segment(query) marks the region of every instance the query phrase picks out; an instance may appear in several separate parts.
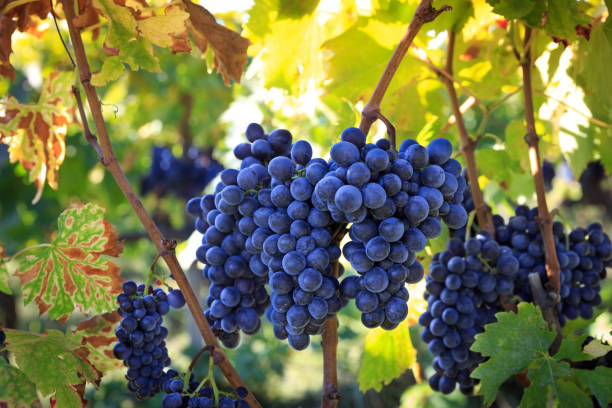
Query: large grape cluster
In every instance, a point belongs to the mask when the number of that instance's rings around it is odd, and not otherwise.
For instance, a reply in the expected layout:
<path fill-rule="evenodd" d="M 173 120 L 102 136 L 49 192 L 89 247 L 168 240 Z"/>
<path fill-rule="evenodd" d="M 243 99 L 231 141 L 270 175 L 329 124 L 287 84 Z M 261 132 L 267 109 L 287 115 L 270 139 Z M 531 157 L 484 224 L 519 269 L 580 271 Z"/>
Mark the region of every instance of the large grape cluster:
<path fill-rule="evenodd" d="M 122 360 L 128 369 L 125 376 L 128 381 L 128 389 L 136 394 L 137 399 L 143 399 L 156 394 L 160 391 L 165 367 L 170 364 L 170 360 L 164 339 L 168 333 L 167 327 L 162 326 L 162 316 L 169 312 L 170 307 L 181 307 L 186 303 L 180 291 L 174 290 L 167 294 L 160 288 L 154 290 L 150 287 L 145 295 L 145 284 L 138 285 L 132 281 L 126 281 L 123 285 L 123 293 L 118 295 L 119 313 L 123 318 L 116 330 L 117 342 L 114 347 L 113 351 L 116 358 Z"/>
<path fill-rule="evenodd" d="M 501 295 L 507 295 L 513 293 L 513 279 L 519 268 L 519 263 L 508 247 L 499 245 L 487 232 L 481 232 L 466 241 L 455 237 L 448 241 L 446 250 L 433 256 L 430 271 L 426 278 L 426 297 L 428 304 L 427 310 L 419 317 L 419 322 L 424 328 L 420 336 L 428 345 L 429 351 L 435 356 L 433 366 L 436 372 L 429 380 L 431 388 L 446 394 L 452 392 L 458 383 L 461 392 L 471 393 L 476 381 L 470 377 L 471 372 L 483 359 L 481 354 L 469 350 L 476 334 L 483 331 L 485 325 L 496 321 L 494 314 L 502 310 L 499 301 Z"/>
<path fill-rule="evenodd" d="M 218 404 L 215 406 L 215 396 L 214 389 L 210 386 L 205 386 L 194 380 L 192 374 L 187 390 L 185 386 L 183 379 L 179 378 L 178 373 L 171 369 L 164 375 L 162 389 L 166 394 L 162 401 L 162 408 L 249 408 L 250 406 L 245 399 L 248 394 L 248 390 L 242 386 L 236 389 L 237 399 L 226 396 L 218 397 Z"/>
<path fill-rule="evenodd" d="M 424 270 L 414 255 L 425 248 L 427 239 L 438 237 L 442 230 L 440 218 L 451 228 L 461 228 L 467 222 L 467 213 L 461 204 L 466 186 L 459 163 L 451 158 L 452 146 L 446 139 L 435 139 L 426 148 L 410 139 L 403 142 L 397 154 L 387 139 L 380 140 L 375 144 L 366 144 L 366 136 L 357 128 L 348 128 L 341 134 L 341 141 L 332 146 L 330 170 L 316 185 L 312 199 L 316 208 L 329 212 L 336 223 L 352 223 L 349 232 L 350 242 L 345 245 L 343 254 L 360 276 L 344 278 L 341 288 L 344 298 L 355 298 L 356 306 L 362 313 L 362 322 L 367 327 L 395 328 L 408 314 L 407 304 L 408 294 L 404 283 L 416 283 L 424 276 Z"/>
<path fill-rule="evenodd" d="M 332 235 L 334 223 L 328 212 L 315 208 L 311 200 L 316 183 L 322 178 L 327 169 L 327 163 L 321 159 L 311 160 L 312 148 L 306 141 L 299 141 L 291 148 L 291 159 L 284 157 L 278 157 L 270 161 L 268 168 L 274 187 L 270 193 L 275 209 L 267 211 L 260 216 L 268 220 L 269 226 L 273 233 L 267 236 L 263 244 L 262 262 L 268 267 L 271 292 L 271 305 L 266 315 L 274 325 L 274 335 L 280 339 L 286 339 L 293 348 L 301 351 L 310 344 L 309 336 L 321 333 L 325 321 L 332 317 L 341 309 L 342 305 L 339 294 L 339 285 L 332 269 L 332 262 L 339 260 L 341 252 Z"/>
<path fill-rule="evenodd" d="M 561 270 L 561 299 L 558 303 L 559 321 L 564 326 L 566 319 L 575 319 L 579 316 L 589 320 L 593 315 L 593 307 L 601 304 L 600 289 L 600 280 L 606 277 L 605 267 L 610 265 L 612 258 L 612 245 L 608 236 L 603 232 L 600 224 L 591 224 L 587 229 L 577 228 L 567 235 L 561 222 L 555 221 L 553 225 L 553 233 L 557 256 Z M 538 209 L 518 206 L 506 225 L 501 217 L 493 216 L 496 227 L 496 240 L 511 247 L 520 264 L 515 281 L 516 291 L 524 301 L 533 301 L 528 278 L 529 273 L 538 273 L 543 283 L 548 281 L 545 264 L 545 255 L 539 226 L 536 220 Z"/>

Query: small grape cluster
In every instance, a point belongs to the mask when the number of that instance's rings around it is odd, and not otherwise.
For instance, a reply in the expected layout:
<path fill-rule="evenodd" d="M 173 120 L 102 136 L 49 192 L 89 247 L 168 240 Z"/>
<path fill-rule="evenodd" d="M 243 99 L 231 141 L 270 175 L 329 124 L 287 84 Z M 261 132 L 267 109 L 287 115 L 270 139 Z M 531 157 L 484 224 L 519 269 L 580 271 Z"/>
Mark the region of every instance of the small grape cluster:
<path fill-rule="evenodd" d="M 435 356 L 433 366 L 436 372 L 429 380 L 431 388 L 447 394 L 453 391 L 458 383 L 461 392 L 471 393 L 477 381 L 470 377 L 471 372 L 483 361 L 483 356 L 469 349 L 474 340 L 475 335 L 483 331 L 485 325 L 496 321 L 494 314 L 502 310 L 499 299 L 501 295 L 510 295 L 513 291 L 513 279 L 519 270 L 519 261 L 513 256 L 511 248 L 500 246 L 485 230 L 466 240 L 452 238 L 448 241 L 446 250 L 433 256 L 430 271 L 426 278 L 426 290 L 425 294 L 428 304 L 427 310 L 419 317 L 419 322 L 424 328 L 420 336 L 428 345 L 429 351 Z"/>
<path fill-rule="evenodd" d="M 166 394 L 162 401 L 162 408 L 215 408 L 215 393 L 213 387 L 204 385 L 194 381 L 192 375 L 189 385 L 186 390 L 183 379 L 179 378 L 178 373 L 171 369 L 164 375 L 162 389 Z M 218 401 L 217 408 L 249 408 L 250 406 L 245 399 L 248 394 L 248 389 L 239 386 L 236 390 L 237 398 L 233 398 L 226 396 L 218 397 Z"/>
<path fill-rule="evenodd" d="M 125 376 L 128 381 L 128 389 L 136 394 L 137 399 L 143 399 L 156 394 L 160 391 L 165 368 L 170 364 L 170 360 L 164 339 L 168 333 L 167 327 L 162 326 L 163 317 L 169 310 L 171 306 L 177 308 L 181 307 L 185 304 L 185 300 L 180 290 L 173 290 L 166 294 L 162 288 L 154 289 L 150 287 L 145 295 L 145 284 L 138 285 L 132 281 L 126 281 L 123 285 L 123 293 L 118 295 L 117 300 L 119 307 L 118 312 L 123 317 L 116 330 L 117 342 L 114 347 L 113 351 L 116 358 L 123 361 L 128 370 Z"/>
<path fill-rule="evenodd" d="M 414 255 L 425 248 L 427 239 L 436 237 L 442 232 L 441 217 L 449 227 L 460 228 L 467 222 L 467 213 L 461 204 L 466 183 L 461 174 L 461 165 L 451 157 L 452 145 L 446 139 L 436 139 L 425 148 L 412 139 L 404 141 L 398 154 L 385 138 L 374 144 L 366 144 L 366 135 L 359 128 L 348 128 L 341 134 L 341 141 L 333 145 L 330 151 L 330 171 L 317 183 L 313 193 L 312 201 L 316 208 L 329 212 L 336 223 L 352 223 L 349 232 L 350 241 L 343 249 L 343 254 L 358 273 L 359 277 L 348 277 L 343 280 L 341 288 L 344 299 L 355 298 L 356 307 L 362 312 L 362 323 L 369 328 L 380 326 L 389 330 L 395 328 L 408 314 L 407 301 L 409 295 L 404 285 L 422 280 L 424 270 Z"/>
<path fill-rule="evenodd" d="M 291 159 L 284 157 L 277 157 L 270 161 L 268 167 L 274 187 L 270 193 L 275 209 L 268 211 L 265 215 L 268 220 L 273 233 L 266 238 L 263 244 L 262 262 L 269 268 L 269 284 L 272 292 L 271 305 L 267 312 L 267 317 L 274 325 L 274 335 L 281 340 L 287 339 L 291 347 L 298 350 L 306 349 L 310 342 L 310 335 L 321 334 L 324 322 L 334 316 L 343 307 L 339 294 L 339 284 L 333 273 L 332 262 L 337 261 L 341 254 L 339 246 L 334 242 L 332 234 L 333 221 L 328 212 L 315 208 L 311 200 L 315 184 L 321 179 L 327 168 L 327 163 L 321 159 L 311 160 L 312 147 L 306 141 L 298 141 L 291 147 Z"/>
<path fill-rule="evenodd" d="M 561 300 L 557 304 L 560 324 L 564 325 L 567 319 L 575 319 L 579 316 L 589 320 L 593 315 L 593 307 L 601 303 L 600 282 L 606 275 L 606 267 L 612 263 L 612 245 L 608 236 L 603 232 L 600 224 L 596 223 L 590 225 L 587 229 L 577 228 L 566 234 L 562 223 L 556 220 L 553 224 L 553 234 L 557 256 L 561 270 Z M 545 283 L 548 279 L 545 266 L 545 254 L 541 235 L 537 221 L 538 209 L 518 206 L 506 226 L 502 217 L 494 216 L 497 242 L 510 246 L 520 265 L 515 281 L 516 291 L 523 300 L 532 302 L 533 299 L 528 281 L 528 275 L 535 272 L 539 274 L 541 280 Z"/>

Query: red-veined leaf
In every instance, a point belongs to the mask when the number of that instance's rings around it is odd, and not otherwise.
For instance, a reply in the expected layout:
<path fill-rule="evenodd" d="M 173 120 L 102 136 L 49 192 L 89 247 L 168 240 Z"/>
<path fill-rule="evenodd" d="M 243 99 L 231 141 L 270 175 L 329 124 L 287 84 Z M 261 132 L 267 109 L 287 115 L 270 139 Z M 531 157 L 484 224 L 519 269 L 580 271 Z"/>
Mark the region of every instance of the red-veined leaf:
<path fill-rule="evenodd" d="M 50 318 L 65 322 L 76 307 L 83 312 L 92 311 L 99 313 L 114 310 L 114 296 L 120 292 L 123 280 L 119 275 L 119 267 L 107 256 L 116 257 L 122 252 L 122 243 L 118 241 L 118 235 L 114 227 L 103 218 L 105 209 L 90 203 L 72 206 L 63 212 L 58 219 L 58 234 L 52 244 L 34 247 L 20 254 L 16 259 L 18 263 L 16 275 L 21 281 L 25 304 L 35 301 L 41 314 L 48 311 Z"/>

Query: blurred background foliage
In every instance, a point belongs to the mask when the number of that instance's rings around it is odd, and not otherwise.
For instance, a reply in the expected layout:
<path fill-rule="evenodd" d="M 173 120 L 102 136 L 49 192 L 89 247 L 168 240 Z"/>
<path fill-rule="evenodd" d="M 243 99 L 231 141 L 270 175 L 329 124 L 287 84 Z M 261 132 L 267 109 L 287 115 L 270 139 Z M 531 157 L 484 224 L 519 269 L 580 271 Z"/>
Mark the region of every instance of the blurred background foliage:
<path fill-rule="evenodd" d="M 220 167 L 234 167 L 237 162 L 231 153 L 249 122 L 260 122 L 267 131 L 280 126 L 291 130 L 295 139 L 309 140 L 319 156 L 324 158 L 344 127 L 356 125 L 364 105 L 415 10 L 417 0 L 228 1 L 201 1 L 225 25 L 240 32 L 252 42 L 242 83 L 228 87 L 209 69 L 210 55 L 172 53 L 158 49 L 162 72 L 130 71 L 99 90 L 107 126 L 123 168 L 133 185 L 141 188 L 143 202 L 168 238 L 178 239 L 180 259 L 202 300 L 208 291 L 188 241 L 197 243 L 201 238 L 192 235 L 193 221 L 183 211 L 188 196 L 211 190 Z M 450 4 L 454 9 L 423 29 L 394 77 L 381 108 L 396 127 L 400 141 L 411 136 L 422 142 L 444 135 L 458 148 L 459 136 L 450 122 L 451 111 L 446 90 L 430 67 L 444 65 L 446 29 L 458 31 L 454 69 L 470 135 L 481 136 L 477 157 L 485 198 L 495 212 L 507 216 L 515 204 L 536 205 L 526 157 L 520 73 L 511 48 L 521 29 L 495 13 L 484 0 L 435 1 L 433 5 Z M 539 30 L 534 40 L 539 73 L 534 76 L 535 99 L 550 207 L 557 209 L 567 224 L 582 225 L 601 220 L 612 234 L 612 87 L 612 24 L 603 1 L 593 0 L 579 3 L 591 23 L 590 40 L 568 28 L 554 38 Z M 7 146 L 0 145 L 0 238 L 10 255 L 25 247 L 49 240 L 60 212 L 73 202 L 93 202 L 107 209 L 106 218 L 118 228 L 126 247 L 119 261 L 123 277 L 142 280 L 155 256 L 155 249 L 110 175 L 106 173 L 77 125 L 69 126 L 65 161 L 59 170 L 59 190 L 46 189 L 37 205 L 29 204 L 35 193 L 22 166 L 9 163 Z M 265 407 L 309 407 L 318 405 L 321 382 L 322 358 L 320 344 L 300 353 L 275 340 L 270 325 L 263 325 L 261 332 L 245 340 L 237 350 L 228 351 L 233 363 Z M 413 407 L 480 406 L 479 400 L 456 393 L 449 396 L 435 395 L 425 383 L 415 384 L 428 376 L 431 361 L 414 325 L 410 330 L 419 365 L 377 391 L 361 391 L 357 380 L 367 333 L 353 304 L 340 313 L 339 373 L 343 407 Z M 0 95 L 10 94 L 23 103 L 36 102 L 43 79 L 56 69 L 71 71 L 69 59 L 50 20 L 41 23 L 38 37 L 15 33 L 12 60 L 17 72 L 16 81 L 0 80 Z M 203 343 L 187 311 L 174 312 L 169 317 L 171 355 L 175 366 L 183 370 Z M 0 321 L 3 325 L 38 332 L 59 326 L 12 297 L 1 295 Z M 105 377 L 100 390 L 86 394 L 92 407 L 159 406 L 159 399 L 138 403 L 130 398 L 119 370 Z M 570 324 L 566 331 L 579 330 L 610 339 L 612 292 L 609 278 L 602 293 L 604 304 L 595 320 Z M 84 33 L 92 71 L 99 70 L 104 58 L 101 35 L 94 40 L 90 32 Z M 422 289 L 411 288 L 413 318 L 419 312 Z M 521 393 L 512 383 L 501 391 L 512 404 Z M 375 125 L 370 134 L 373 141 L 384 136 L 384 127 Z M 443 238 L 437 238 L 423 256 L 441 248 Z M 72 317 L 66 328 L 80 320 Z"/>

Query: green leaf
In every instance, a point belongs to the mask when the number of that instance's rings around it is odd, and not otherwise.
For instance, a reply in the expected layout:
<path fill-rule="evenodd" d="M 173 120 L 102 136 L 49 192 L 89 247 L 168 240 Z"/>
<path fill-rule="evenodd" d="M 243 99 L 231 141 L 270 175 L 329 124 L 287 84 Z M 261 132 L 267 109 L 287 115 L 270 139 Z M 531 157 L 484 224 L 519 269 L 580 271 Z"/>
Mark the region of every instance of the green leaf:
<path fill-rule="evenodd" d="M 583 349 L 586 354 L 590 356 L 589 360 L 590 359 L 602 357 L 612 350 L 612 346 L 603 343 L 598 340 L 594 340 L 588 343 Z"/>
<path fill-rule="evenodd" d="M 17 408 L 26 407 L 30 407 L 35 403 L 39 403 L 34 384 L 29 380 L 27 375 L 16 367 L 10 365 L 2 358 L 0 358 L 0 405 L 5 404 L 9 407 Z"/>
<path fill-rule="evenodd" d="M 17 365 L 21 371 L 27 373 L 29 379 L 35 384 L 38 391 L 44 396 L 51 396 L 57 403 L 59 407 L 79 407 L 84 406 L 83 397 L 85 383 L 89 382 L 97 386 L 101 378 L 101 373 L 87 361 L 82 358 L 79 354 L 80 343 L 78 337 L 66 335 L 57 330 L 50 330 L 44 335 L 40 335 L 22 332 L 7 332 L 7 347 L 14 357 Z"/>
<path fill-rule="evenodd" d="M 505 130 L 505 142 L 507 149 L 505 150 L 512 159 L 520 163 L 522 169 L 528 171 L 529 167 L 528 145 L 525 141 L 525 126 L 522 120 L 516 120 L 508 123 L 508 124 Z"/>
<path fill-rule="evenodd" d="M 608 406 L 612 401 L 612 387 L 610 387 L 612 376 L 612 368 L 602 366 L 598 366 L 595 370 L 584 370 L 578 369 L 574 371 L 579 378 L 586 384 L 602 407 Z"/>
<path fill-rule="evenodd" d="M 476 159 L 480 173 L 490 179 L 494 180 L 501 184 L 509 185 L 515 176 L 513 172 L 517 170 L 517 164 L 510 159 L 509 154 L 506 150 L 498 150 L 490 148 L 485 149 L 479 149 L 475 151 Z"/>
<path fill-rule="evenodd" d="M 116 80 L 120 77 L 124 70 L 124 66 L 119 56 L 112 56 L 105 59 L 101 70 L 93 74 L 91 80 L 92 85 L 97 86 L 102 86 L 106 84 L 110 81 Z"/>
<path fill-rule="evenodd" d="M 558 351 L 553 357 L 558 360 L 567 359 L 574 362 L 581 361 L 590 360 L 593 358 L 588 354 L 584 353 L 582 350 L 582 345 L 587 337 L 586 333 L 585 335 L 579 336 L 573 336 L 564 338 Z"/>
<path fill-rule="evenodd" d="M 3 292 L 7 294 L 13 294 L 8 284 L 9 273 L 8 271 L 7 264 L 8 256 L 6 255 L 6 251 L 2 243 L 0 241 L 0 292 Z"/>
<path fill-rule="evenodd" d="M 562 379 L 557 379 L 555 382 L 555 387 L 558 393 L 557 406 L 559 408 L 589 408 L 593 407 L 591 399 L 587 393 L 582 390 L 573 382 Z"/>
<path fill-rule="evenodd" d="M 568 363 L 556 361 L 548 356 L 546 356 L 531 363 L 528 368 L 528 377 L 531 383 L 525 391 L 520 407 L 547 406 L 549 398 L 562 403 L 561 398 L 561 392 L 558 388 L 557 383 L 559 379 L 571 377 L 571 369 Z"/>
<path fill-rule="evenodd" d="M 577 38 L 575 28 L 577 25 L 588 24 L 590 18 L 579 11 L 578 9 L 576 0 L 555 0 L 553 1 L 548 1 L 548 6 L 546 16 L 546 24 L 544 28 L 549 35 L 567 39 L 573 39 Z"/>
<path fill-rule="evenodd" d="M 416 362 L 416 351 L 413 346 L 410 337 L 408 323 L 402 323 L 396 329 L 389 331 L 379 328 L 372 330 L 366 337 L 361 367 L 358 375 L 359 389 L 364 392 L 371 388 L 380 391 L 383 385 L 400 376 L 408 369 L 412 368 Z"/>
<path fill-rule="evenodd" d="M 507 378 L 524 370 L 533 360 L 546 353 L 555 336 L 548 328 L 539 309 L 532 304 L 523 302 L 519 304 L 517 313 L 507 312 L 501 312 L 496 315 L 498 322 L 486 325 L 484 333 L 477 334 L 471 349 L 490 359 L 483 363 L 472 373 L 472 377 L 480 379 L 482 383 L 478 393 L 484 397 L 485 405 L 489 406 L 494 402 L 497 391 L 501 385 Z"/>
<path fill-rule="evenodd" d="M 474 7 L 471 0 L 448 0 L 446 1 L 440 1 L 434 2 L 434 8 L 438 8 L 442 5 L 447 5 L 453 7 L 450 12 L 445 12 L 440 15 L 431 23 L 426 26 L 427 30 L 434 29 L 437 33 L 451 29 L 456 32 L 460 32 L 463 27 L 469 19 L 469 18 L 474 16 Z"/>
<path fill-rule="evenodd" d="M 114 296 L 120 292 L 123 279 L 119 277 L 119 267 L 107 256 L 116 257 L 122 252 L 122 243 L 118 241 L 118 234 L 113 226 L 104 219 L 104 209 L 90 203 L 72 206 L 63 212 L 58 219 L 58 234 L 52 244 L 37 246 L 22 252 L 16 259 L 18 263 L 16 276 L 20 279 L 24 296 L 24 303 L 29 304 L 33 299 L 38 306 L 40 315 L 48 311 L 50 318 L 65 322 L 76 307 L 83 312 L 92 310 L 98 313 L 110 311 L 115 308 Z"/>
<path fill-rule="evenodd" d="M 503 16 L 508 19 L 521 18 L 525 16 L 532 11 L 536 4 L 536 0 L 486 0 L 492 6 L 494 12 Z"/>

